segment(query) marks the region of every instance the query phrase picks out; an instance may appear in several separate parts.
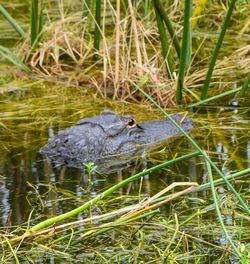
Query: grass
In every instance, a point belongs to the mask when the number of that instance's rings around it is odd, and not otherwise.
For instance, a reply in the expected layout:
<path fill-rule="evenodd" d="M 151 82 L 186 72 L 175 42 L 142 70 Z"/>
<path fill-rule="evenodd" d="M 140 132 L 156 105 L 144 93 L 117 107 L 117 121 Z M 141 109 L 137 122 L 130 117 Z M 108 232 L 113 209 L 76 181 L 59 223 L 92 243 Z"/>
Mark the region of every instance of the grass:
<path fill-rule="evenodd" d="M 183 26 L 182 45 L 180 59 L 180 63 L 178 77 L 176 93 L 176 101 L 180 106 L 182 99 L 183 88 L 184 82 L 185 72 L 189 64 L 190 58 L 190 43 L 191 35 L 190 28 L 192 8 L 192 1 L 186 0 L 185 3 L 185 8 Z"/>
<path fill-rule="evenodd" d="M 170 48 L 168 44 L 168 40 L 166 32 L 164 26 L 163 20 L 158 10 L 156 3 L 154 3 L 154 7 L 156 19 L 157 21 L 157 25 L 159 32 L 161 42 L 163 58 L 164 58 L 166 65 L 166 69 L 169 78 L 172 78 L 173 74 L 174 67 L 173 62 L 173 58 L 170 52 Z"/>
<path fill-rule="evenodd" d="M 16 31 L 19 35 L 19 36 L 24 38 L 25 37 L 25 33 L 21 26 L 15 21 L 15 20 L 7 11 L 1 4 L 0 6 L 0 14 L 2 14 L 5 18 L 11 25 Z"/>
<path fill-rule="evenodd" d="M 43 24 L 44 15 L 43 14 L 43 0 L 32 0 L 31 5 L 31 17 L 30 21 L 31 25 L 31 37 L 30 35 L 31 48 L 32 50 L 36 48 L 39 44 L 42 38 Z"/>
<path fill-rule="evenodd" d="M 206 3 L 206 8 L 197 6 L 200 15 L 197 19 L 197 10 L 194 14 L 194 30 L 190 31 L 186 35 L 190 42 L 192 33 L 192 47 L 185 41 L 188 50 L 192 49 L 191 54 L 183 49 L 183 53 L 189 57 L 187 64 L 179 61 L 181 49 L 179 42 L 181 38 L 183 15 L 183 7 L 180 3 L 172 5 L 163 4 L 157 0 L 156 5 L 159 19 L 155 19 L 152 4 L 149 12 L 147 3 L 143 6 L 139 4 L 133 5 L 130 0 L 127 5 L 122 4 L 110 9 L 112 2 L 108 1 L 102 7 L 102 16 L 100 16 L 100 5 L 95 6 L 88 0 L 84 6 L 83 11 L 65 13 L 64 8 L 60 12 L 60 16 L 55 18 L 51 17 L 32 39 L 43 37 L 43 41 L 31 52 L 29 39 L 23 45 L 18 47 L 19 58 L 35 72 L 44 76 L 63 78 L 72 84 L 82 87 L 86 84 L 90 86 L 102 97 L 108 96 L 116 99 L 120 98 L 132 101 L 140 101 L 145 98 L 134 92 L 133 88 L 128 81 L 128 77 L 134 82 L 138 82 L 144 75 L 148 73 L 148 80 L 145 84 L 145 91 L 151 95 L 160 105 L 170 107 L 177 105 L 175 98 L 177 92 L 180 103 L 180 96 L 183 96 L 183 105 L 200 103 L 199 94 L 203 88 L 203 100 L 205 96 L 204 82 L 207 77 L 206 86 L 210 83 L 211 91 L 208 96 L 212 97 L 231 90 L 235 85 L 239 87 L 243 85 L 242 80 L 249 73 L 249 48 L 245 25 L 248 17 L 246 11 L 247 3 L 236 4 L 236 8 L 232 15 L 228 14 L 224 24 L 219 42 L 214 51 L 214 44 L 228 9 L 222 4 Z M 144 7 L 148 15 L 144 18 L 140 10 Z M 163 57 L 159 51 L 160 44 L 163 48 Z M 209 67 L 209 59 L 212 55 L 213 60 Z M 38 25 L 43 24 L 37 17 Z M 163 33 L 165 25 L 168 33 Z M 204 31 L 209 24 L 209 31 Z M 161 34 L 157 33 L 159 26 Z M 94 53 L 96 60 L 92 61 Z M 183 25 L 188 25 L 187 20 Z M 165 38 L 169 33 L 169 39 Z M 173 67 L 171 60 L 175 62 Z M 37 29 L 36 23 L 32 22 Z M 228 22 L 231 16 L 230 25 Z M 233 2 L 230 9 L 232 11 Z"/>
<path fill-rule="evenodd" d="M 205 238 L 208 234 L 216 236 L 221 236 L 221 231 L 210 219 L 209 214 L 214 206 L 205 204 L 201 205 L 193 205 L 192 211 L 203 212 L 194 217 L 184 224 L 184 229 L 182 229 L 183 221 L 190 213 L 186 213 L 183 206 L 182 217 L 175 212 L 172 217 L 161 216 L 158 210 L 154 210 L 150 205 L 159 206 L 174 198 L 178 199 L 178 191 L 156 202 L 164 194 L 165 190 L 163 190 L 154 196 L 136 204 L 136 196 L 129 206 L 109 211 L 110 206 L 117 208 L 121 201 L 125 201 L 126 196 L 121 197 L 117 202 L 111 197 L 107 197 L 106 206 L 100 204 L 99 207 L 104 211 L 108 210 L 108 213 L 95 216 L 76 221 L 72 221 L 50 228 L 46 228 L 34 234 L 27 235 L 25 239 L 23 236 L 17 236 L 7 239 L 16 250 L 15 255 L 21 260 L 25 260 L 27 256 L 27 251 L 31 258 L 37 257 L 44 260 L 48 258 L 44 255 L 44 251 L 51 256 L 55 254 L 61 259 L 72 259 L 74 255 L 78 258 L 86 258 L 86 262 L 95 259 L 98 264 L 102 260 L 112 259 L 115 263 L 120 261 L 114 257 L 118 255 L 124 260 L 132 257 L 142 261 L 161 261 L 166 260 L 179 262 L 185 260 L 200 259 L 201 263 L 205 263 L 209 258 L 210 252 L 216 252 L 216 255 L 227 260 L 230 254 L 231 258 L 235 255 L 232 250 L 214 242 L 208 242 Z M 225 209 L 226 203 L 230 207 L 233 205 L 228 196 L 223 202 Z M 236 227 L 228 226 L 226 228 L 231 231 L 237 232 Z M 174 187 L 179 186 L 177 182 L 172 186 L 168 186 L 168 190 Z M 249 230 L 242 227 L 245 232 L 245 237 L 247 237 Z M 22 232 L 22 228 L 11 233 L 13 234 Z M 5 258 L 8 259 L 8 251 L 5 247 Z M 109 242 L 105 250 L 102 246 L 107 243 L 107 239 Z M 179 183 L 179 185 L 184 187 L 186 183 Z M 30 252 L 28 244 L 33 246 Z M 186 248 L 182 248 L 185 241 Z M 191 231 L 195 225 L 195 231 Z M 185 230 L 191 228 L 189 232 Z M 190 189 L 185 190 L 189 193 Z M 192 186 L 193 183 L 187 183 Z M 208 220 L 202 220 L 203 217 Z M 180 202 L 176 202 L 181 206 Z"/>
<path fill-rule="evenodd" d="M 215 64 L 225 35 L 226 31 L 228 27 L 233 10 L 235 6 L 235 1 L 233 0 L 230 3 L 224 23 L 223 23 L 221 32 L 212 55 L 205 81 L 204 82 L 201 93 L 201 99 L 205 99 L 207 97 L 207 93 L 212 75 Z"/>

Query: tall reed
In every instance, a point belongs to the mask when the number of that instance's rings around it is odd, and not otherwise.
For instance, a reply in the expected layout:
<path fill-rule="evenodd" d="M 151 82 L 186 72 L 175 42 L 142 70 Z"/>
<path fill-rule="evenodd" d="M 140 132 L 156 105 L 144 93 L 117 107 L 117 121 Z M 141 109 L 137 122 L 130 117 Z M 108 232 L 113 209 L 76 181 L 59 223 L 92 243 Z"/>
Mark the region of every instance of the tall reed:
<path fill-rule="evenodd" d="M 160 14 L 155 1 L 153 1 L 154 5 L 155 14 L 158 28 L 159 33 L 161 42 L 162 50 L 163 57 L 166 65 L 166 70 L 169 78 L 171 79 L 173 75 L 174 66 L 173 64 L 173 60 L 172 56 L 170 52 L 170 48 L 168 44 L 168 40 L 166 32 L 164 26 L 163 20 Z"/>
<path fill-rule="evenodd" d="M 176 96 L 176 100 L 177 104 L 181 104 L 182 98 L 182 92 L 185 74 L 186 68 L 187 68 L 187 64 L 190 60 L 190 40 L 191 36 L 190 35 L 191 33 L 190 28 L 190 24 L 192 5 L 192 1 L 190 0 L 185 0 L 184 20 L 183 27 L 182 43 L 181 52 L 180 63 L 178 79 L 177 83 Z"/>
<path fill-rule="evenodd" d="M 31 5 L 31 46 L 34 48 L 38 47 L 37 46 L 40 42 L 42 38 L 43 22 L 43 0 L 32 0 Z"/>
<path fill-rule="evenodd" d="M 153 0 L 154 2 L 154 4 L 157 8 L 161 16 L 165 23 L 172 40 L 176 51 L 179 58 L 180 58 L 181 50 L 180 44 L 175 31 L 169 18 L 160 0 Z"/>
<path fill-rule="evenodd" d="M 211 58 L 205 81 L 201 91 L 201 98 L 202 100 L 206 98 L 207 96 L 208 89 L 210 84 L 210 82 L 213 72 L 220 49 L 222 45 L 223 40 L 227 29 L 229 25 L 230 20 L 235 4 L 235 0 L 231 0 L 230 5 L 225 18 L 219 37 L 212 55 Z"/>
<path fill-rule="evenodd" d="M 100 45 L 101 31 L 100 32 L 101 24 L 101 0 L 96 0 L 95 13 L 95 22 L 94 39 L 94 53 L 95 53 L 93 58 L 96 60 L 99 58 L 98 54 Z"/>

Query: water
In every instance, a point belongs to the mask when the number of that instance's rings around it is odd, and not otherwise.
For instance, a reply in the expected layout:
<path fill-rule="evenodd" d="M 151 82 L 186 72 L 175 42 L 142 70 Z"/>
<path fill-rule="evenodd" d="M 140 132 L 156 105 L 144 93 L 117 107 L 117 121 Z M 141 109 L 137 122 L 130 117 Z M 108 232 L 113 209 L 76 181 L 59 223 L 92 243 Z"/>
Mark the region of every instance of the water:
<path fill-rule="evenodd" d="M 60 88 L 46 82 L 46 86 L 51 92 L 49 96 L 41 91 L 44 84 L 31 83 L 24 88 L 0 94 L 2 115 L 0 119 L 1 129 L 0 140 L 1 144 L 0 157 L 0 220 L 2 226 L 20 224 L 26 222 L 32 209 L 39 203 L 39 195 L 47 201 L 43 206 L 42 212 L 47 215 L 57 215 L 74 208 L 72 203 L 64 204 L 65 197 L 56 191 L 58 187 L 62 193 L 72 192 L 75 196 L 84 200 L 88 197 L 94 196 L 104 188 L 113 185 L 135 173 L 172 158 L 196 150 L 182 137 L 168 142 L 138 159 L 130 163 L 127 169 L 120 169 L 108 175 L 96 173 L 92 173 L 93 186 L 88 191 L 88 176 L 85 170 L 71 168 L 63 169 L 52 164 L 37 152 L 46 143 L 49 136 L 57 134 L 59 130 L 69 126 L 81 118 L 96 115 L 106 108 L 110 108 L 117 111 L 121 114 L 131 112 L 138 120 L 160 118 L 157 112 L 130 104 L 118 104 L 107 100 L 102 102 L 86 95 L 79 98 L 79 91 L 68 88 Z M 245 107 L 218 107 L 193 109 L 188 116 L 193 116 L 196 127 L 190 134 L 203 148 L 207 150 L 211 158 L 225 174 L 233 173 L 250 167 L 249 108 Z M 190 181 L 201 183 L 208 182 L 208 177 L 201 157 L 196 157 L 171 167 L 155 172 L 151 175 L 144 177 L 141 193 L 145 196 L 152 195 L 163 187 L 175 182 Z M 139 181 L 119 191 L 116 195 L 138 195 Z M 243 182 L 235 188 L 249 188 L 249 182 Z M 207 200 L 207 192 L 199 193 L 199 198 Z M 57 97 L 56 93 L 64 93 L 65 97 Z M 72 94 L 68 98 L 68 93 Z M 59 200 L 63 196 L 63 201 Z"/>

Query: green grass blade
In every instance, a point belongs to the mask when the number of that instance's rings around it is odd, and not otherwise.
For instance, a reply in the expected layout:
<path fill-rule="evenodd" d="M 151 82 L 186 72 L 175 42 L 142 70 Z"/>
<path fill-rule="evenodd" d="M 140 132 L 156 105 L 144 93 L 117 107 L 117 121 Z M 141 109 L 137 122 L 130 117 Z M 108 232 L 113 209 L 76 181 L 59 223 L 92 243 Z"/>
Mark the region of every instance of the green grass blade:
<path fill-rule="evenodd" d="M 170 79 L 172 78 L 173 72 L 173 59 L 171 55 L 170 50 L 168 43 L 167 35 L 164 26 L 164 24 L 159 12 L 155 3 L 155 0 L 153 0 L 155 13 L 157 22 L 158 30 L 159 32 L 162 49 L 162 52 L 166 66 L 167 73 Z"/>
<path fill-rule="evenodd" d="M 235 180 L 237 178 L 244 176 L 248 174 L 250 174 L 250 168 L 247 168 L 247 169 L 234 173 L 230 175 L 224 177 L 228 180 Z M 207 190 L 209 188 L 210 184 L 211 183 L 207 183 L 203 184 L 194 189 L 192 192 Z M 216 186 L 222 184 L 223 184 L 224 181 L 221 177 L 220 179 L 214 180 L 214 185 Z"/>
<path fill-rule="evenodd" d="M 191 3 L 188 9 L 189 11 L 189 12 L 188 31 L 189 32 L 187 42 L 187 48 L 186 53 L 187 51 L 186 57 L 186 61 L 185 61 L 186 63 L 185 70 L 187 70 L 190 64 L 191 58 L 191 54 L 192 50 L 191 45 L 192 47 L 192 22 L 191 24 L 192 16 L 192 2 L 190 1 Z"/>
<path fill-rule="evenodd" d="M 190 22 L 192 6 L 192 1 L 188 0 L 185 0 L 184 20 L 183 27 L 182 45 L 179 72 L 177 84 L 176 96 L 176 100 L 177 104 L 181 104 L 182 96 L 182 92 L 185 74 L 186 68 L 187 68 L 187 64 L 190 60 L 190 33 Z"/>
<path fill-rule="evenodd" d="M 240 96 L 244 96 L 248 88 L 249 90 L 250 88 L 250 74 L 249 72 L 246 78 L 240 93 Z"/>
<path fill-rule="evenodd" d="M 232 240 L 224 224 L 220 210 L 217 198 L 217 194 L 216 193 L 214 184 L 213 179 L 211 167 L 209 162 L 206 159 L 205 163 L 206 162 L 207 169 L 210 181 L 211 191 L 214 202 L 217 215 L 219 221 L 223 231 L 226 237 L 226 239 L 230 244 L 238 256 L 241 257 L 241 253 L 239 251 L 237 247 Z"/>
<path fill-rule="evenodd" d="M 14 257 L 15 261 L 16 264 L 19 264 L 20 263 L 17 257 L 17 255 L 15 251 L 12 247 L 7 237 L 5 238 L 8 245 Z"/>
<path fill-rule="evenodd" d="M 83 0 L 83 12 L 82 10 L 83 17 L 87 17 L 88 16 L 91 9 L 91 0 Z"/>
<path fill-rule="evenodd" d="M 211 97 L 208 98 L 193 104 L 189 105 L 188 108 L 196 107 L 203 104 L 210 102 L 223 97 L 237 92 L 240 91 L 242 91 L 243 88 L 235 88 L 229 91 L 227 91 L 218 95 Z"/>
<path fill-rule="evenodd" d="M 172 24 L 168 17 L 160 0 L 154 0 L 154 4 L 157 8 L 167 27 L 169 33 L 173 42 L 175 49 L 179 58 L 180 58 L 181 53 L 181 49 L 179 41 L 172 26 Z"/>
<path fill-rule="evenodd" d="M 199 153 L 197 152 L 193 152 L 195 153 L 190 153 L 181 157 L 168 161 L 158 165 L 151 168 L 138 173 L 122 181 L 103 192 L 81 206 L 61 215 L 51 218 L 39 223 L 26 232 L 28 233 L 32 233 L 47 227 L 58 222 L 69 218 L 74 216 L 90 207 L 97 203 L 97 202 L 110 195 L 117 190 L 131 182 L 140 178 L 154 171 L 176 163 L 182 160 L 191 158 L 198 155 Z"/>
<path fill-rule="evenodd" d="M 32 0 L 31 13 L 31 46 L 34 46 L 35 49 L 38 44 L 39 44 L 42 38 L 41 31 L 42 33 L 43 25 L 43 0 Z M 34 45 L 35 44 L 37 45 Z"/>
<path fill-rule="evenodd" d="M 201 148 L 187 132 L 170 116 L 154 99 L 145 92 L 136 84 L 132 81 L 128 79 L 129 82 L 146 97 L 149 101 L 165 115 L 175 127 L 177 127 L 187 139 L 200 153 L 204 158 L 204 159 L 208 161 L 212 167 L 224 181 L 228 187 L 238 200 L 246 212 L 250 215 L 250 209 L 246 203 L 245 203 L 241 197 L 218 167 L 214 164 L 205 151 L 201 149 Z"/>
<path fill-rule="evenodd" d="M 204 84 L 201 91 L 201 98 L 202 100 L 206 98 L 210 82 L 212 75 L 220 49 L 225 35 L 225 33 L 229 24 L 233 9 L 234 9 L 235 4 L 235 0 L 231 0 L 231 2 L 229 8 L 227 12 L 226 17 L 221 30 L 220 35 L 216 44 L 215 48 L 213 52 L 209 66 Z"/>
<path fill-rule="evenodd" d="M 94 48 L 95 52 L 94 56 L 94 60 L 97 60 L 99 56 L 98 56 L 97 52 L 99 51 L 100 42 L 101 34 L 100 30 L 101 26 L 101 0 L 96 0 L 95 20 L 94 40 Z"/>
<path fill-rule="evenodd" d="M 148 16 L 150 12 L 150 0 L 144 0 L 144 16 L 147 17 L 148 17 Z"/>
<path fill-rule="evenodd" d="M 1 13 L 4 17 L 11 25 L 21 37 L 25 37 L 25 33 L 21 27 L 16 21 L 6 10 L 1 4 L 0 6 L 0 15 Z"/>
<path fill-rule="evenodd" d="M 21 69 L 27 72 L 31 72 L 30 68 L 23 63 L 19 58 L 17 58 L 15 54 L 8 49 L 0 45 L 0 54 L 9 61 Z"/>
<path fill-rule="evenodd" d="M 250 168 L 249 168 L 242 170 L 238 172 L 234 173 L 230 175 L 225 176 L 226 179 L 232 181 L 230 180 L 234 180 L 239 179 L 239 178 L 248 176 L 249 173 L 250 175 Z M 203 184 L 196 187 L 190 191 L 190 193 L 203 191 L 206 190 L 210 189 L 210 182 Z M 224 182 L 223 178 L 219 178 L 221 179 L 214 180 L 214 186 L 221 185 L 226 182 Z M 170 195 L 165 195 L 167 196 L 162 196 L 154 200 L 154 202 L 159 202 L 166 199 L 170 197 Z"/>

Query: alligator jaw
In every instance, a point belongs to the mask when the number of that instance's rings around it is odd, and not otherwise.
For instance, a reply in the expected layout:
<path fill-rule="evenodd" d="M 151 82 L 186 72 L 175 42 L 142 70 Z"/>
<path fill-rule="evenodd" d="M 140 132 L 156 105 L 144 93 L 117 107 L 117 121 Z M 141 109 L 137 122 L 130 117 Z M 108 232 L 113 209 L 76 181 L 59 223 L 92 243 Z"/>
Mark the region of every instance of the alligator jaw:
<path fill-rule="evenodd" d="M 138 126 L 142 129 L 143 133 L 141 133 L 141 138 L 144 138 L 145 144 L 150 144 L 159 143 L 159 142 L 178 135 L 182 134 L 182 132 L 169 120 L 162 120 L 160 121 L 148 121 L 138 124 Z M 194 126 L 192 120 L 188 117 L 187 116 L 181 124 L 180 122 L 183 116 L 179 115 L 173 115 L 172 118 L 187 132 L 191 131 L 191 130 Z"/>

